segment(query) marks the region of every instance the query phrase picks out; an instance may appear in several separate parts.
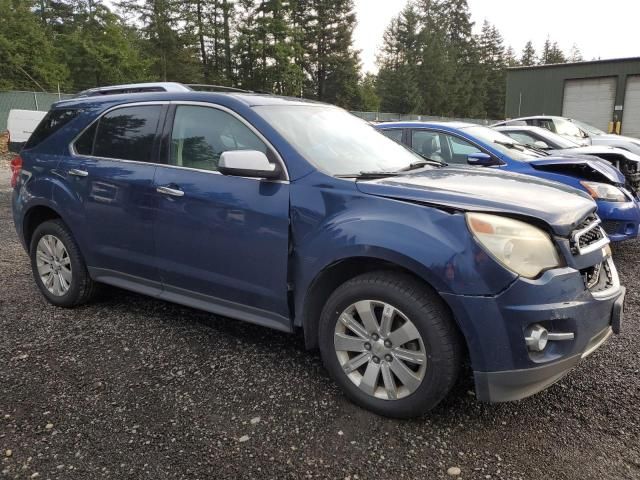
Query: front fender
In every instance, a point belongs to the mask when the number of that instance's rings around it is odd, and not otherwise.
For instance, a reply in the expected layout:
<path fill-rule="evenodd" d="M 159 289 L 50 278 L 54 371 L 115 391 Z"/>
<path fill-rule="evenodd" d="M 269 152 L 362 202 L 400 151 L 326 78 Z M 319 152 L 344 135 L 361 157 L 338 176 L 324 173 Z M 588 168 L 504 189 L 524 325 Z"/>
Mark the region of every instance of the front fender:
<path fill-rule="evenodd" d="M 432 207 L 353 192 L 349 193 L 326 190 L 312 201 L 294 188 L 292 196 L 292 235 L 293 245 L 291 277 L 295 286 L 296 317 L 299 317 L 307 300 L 307 293 L 316 278 L 327 268 L 343 260 L 363 257 L 390 262 L 414 273 L 439 292 L 460 295 L 496 295 L 515 280 L 516 275 L 506 270 L 481 249 L 468 230 L 464 214 L 446 212 Z M 324 204 L 317 203 L 320 198 Z"/>

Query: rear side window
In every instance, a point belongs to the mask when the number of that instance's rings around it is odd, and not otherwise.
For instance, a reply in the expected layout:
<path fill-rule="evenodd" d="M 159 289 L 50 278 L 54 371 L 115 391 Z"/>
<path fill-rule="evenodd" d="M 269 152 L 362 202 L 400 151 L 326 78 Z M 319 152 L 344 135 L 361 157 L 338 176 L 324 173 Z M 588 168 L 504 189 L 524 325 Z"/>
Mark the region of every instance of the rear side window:
<path fill-rule="evenodd" d="M 387 130 L 382 130 L 382 133 L 389 138 L 401 143 L 402 142 L 403 134 L 403 130 L 401 129 L 389 129 Z"/>
<path fill-rule="evenodd" d="M 107 158 L 148 162 L 153 162 L 152 153 L 153 145 L 162 108 L 159 104 L 158 105 L 142 106 L 125 107 L 114 110 L 106 114 L 90 127 L 79 137 L 74 146 L 78 154 Z"/>
<path fill-rule="evenodd" d="M 53 109 L 48 113 L 38 125 L 29 138 L 24 147 L 26 149 L 34 147 L 59 130 L 65 125 L 75 118 L 80 113 L 80 109 Z"/>

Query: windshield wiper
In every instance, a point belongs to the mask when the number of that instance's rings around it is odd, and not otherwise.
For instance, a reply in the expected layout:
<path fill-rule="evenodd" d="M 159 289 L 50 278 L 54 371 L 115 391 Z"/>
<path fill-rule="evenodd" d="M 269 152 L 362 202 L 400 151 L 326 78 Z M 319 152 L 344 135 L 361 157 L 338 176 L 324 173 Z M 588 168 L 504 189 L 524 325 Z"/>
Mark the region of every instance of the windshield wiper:
<path fill-rule="evenodd" d="M 397 176 L 401 173 L 390 171 L 373 171 L 369 172 L 363 171 L 363 172 L 352 174 L 345 174 L 335 175 L 336 178 L 352 178 L 365 180 L 370 179 L 379 179 L 389 177 Z"/>
<path fill-rule="evenodd" d="M 515 143 L 509 142 L 505 142 L 498 140 L 494 140 L 494 143 L 501 145 L 510 149 L 512 149 L 523 152 L 526 148 L 522 145 L 516 145 Z"/>
<path fill-rule="evenodd" d="M 546 150 L 542 148 L 538 147 L 534 145 L 528 144 L 523 145 L 528 149 L 545 156 L 550 156 L 551 154 Z"/>
<path fill-rule="evenodd" d="M 434 160 L 425 156 L 426 155 L 418 154 L 425 159 L 422 161 L 415 162 L 404 168 L 398 171 L 403 172 L 419 169 L 424 167 L 427 165 L 435 165 L 439 167 L 444 167 L 449 165 L 442 161 Z"/>

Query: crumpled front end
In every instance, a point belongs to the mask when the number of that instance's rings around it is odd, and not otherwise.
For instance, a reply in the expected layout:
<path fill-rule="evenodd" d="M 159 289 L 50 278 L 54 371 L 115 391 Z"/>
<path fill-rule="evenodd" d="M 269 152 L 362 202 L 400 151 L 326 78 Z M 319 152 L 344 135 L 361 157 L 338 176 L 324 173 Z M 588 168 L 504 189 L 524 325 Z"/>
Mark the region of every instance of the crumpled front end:
<path fill-rule="evenodd" d="M 481 400 L 495 402 L 518 400 L 534 394 L 557 382 L 583 359 L 605 342 L 612 333 L 620 331 L 625 290 L 620 284 L 606 236 L 598 223 L 597 216 L 586 219 L 568 238 L 556 238 L 557 245 L 567 261 L 567 266 L 547 271 L 536 279 L 517 278 L 507 289 L 495 296 L 462 296 L 443 294 L 466 336 L 475 377 L 477 397 Z M 543 333 L 546 342 L 535 342 Z"/>

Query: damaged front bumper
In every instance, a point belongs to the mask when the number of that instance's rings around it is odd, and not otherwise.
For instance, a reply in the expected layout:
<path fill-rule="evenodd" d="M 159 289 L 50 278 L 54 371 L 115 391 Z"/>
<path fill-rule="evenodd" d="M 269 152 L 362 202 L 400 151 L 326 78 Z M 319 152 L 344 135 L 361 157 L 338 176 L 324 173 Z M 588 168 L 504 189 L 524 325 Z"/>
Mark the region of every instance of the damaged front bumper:
<path fill-rule="evenodd" d="M 536 280 L 520 278 L 498 296 L 486 297 L 443 295 L 451 307 L 467 340 L 475 379 L 477 398 L 482 401 L 497 402 L 519 400 L 539 392 L 561 379 L 584 358 L 601 346 L 614 333 L 618 333 L 622 322 L 625 291 L 620 285 L 613 261 L 607 257 L 599 274 L 603 278 L 596 282 L 591 276 L 594 272 L 580 271 L 569 267 L 548 271 Z M 526 331 L 533 325 L 540 325 L 551 333 L 572 333 L 571 338 L 560 341 L 550 341 L 542 352 L 531 351 L 526 344 Z"/>

